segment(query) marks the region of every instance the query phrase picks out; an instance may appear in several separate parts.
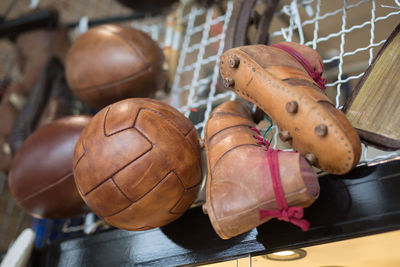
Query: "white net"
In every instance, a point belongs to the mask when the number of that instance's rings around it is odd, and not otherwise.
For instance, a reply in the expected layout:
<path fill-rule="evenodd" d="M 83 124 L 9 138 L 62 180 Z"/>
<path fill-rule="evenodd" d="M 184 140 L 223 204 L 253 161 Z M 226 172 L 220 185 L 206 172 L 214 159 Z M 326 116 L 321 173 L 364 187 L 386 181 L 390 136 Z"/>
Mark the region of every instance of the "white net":
<path fill-rule="evenodd" d="M 355 1 L 321 1 L 294 0 L 284 6 L 274 15 L 287 22 L 287 25 L 279 27 L 271 33 L 271 42 L 288 41 L 296 41 L 318 50 L 323 58 L 326 70 L 325 76 L 328 80 L 326 93 L 335 101 L 337 108 L 341 109 L 343 105 L 359 78 L 363 76 L 366 69 L 371 63 L 379 48 L 383 45 L 389 35 L 399 22 L 400 6 L 398 1 L 371 1 L 367 0 Z M 399 151 L 387 153 L 364 145 L 360 164 L 367 163 L 399 156 Z"/>
<path fill-rule="evenodd" d="M 203 129 L 206 122 L 212 109 L 212 104 L 218 101 L 232 97 L 232 92 L 217 93 L 216 90 L 217 81 L 219 73 L 218 69 L 219 59 L 223 51 L 225 34 L 229 21 L 233 7 L 232 1 L 228 1 L 226 13 L 213 19 L 214 10 L 210 9 L 206 10 L 193 7 L 188 17 L 187 27 L 177 68 L 172 87 L 172 104 L 183 112 L 188 117 L 193 110 L 205 107 L 203 120 L 195 125 L 197 129 Z M 211 26 L 216 25 L 218 23 L 223 23 L 222 27 L 222 31 L 219 35 L 215 36 L 210 35 L 211 30 Z M 206 18 L 204 24 L 200 26 L 195 26 L 196 17 L 204 13 L 206 13 Z M 188 54 L 192 53 L 198 49 L 196 60 L 189 64 L 185 64 L 186 59 Z M 216 43 L 220 44 L 213 55 L 207 55 L 206 51 L 207 47 Z M 186 83 L 182 81 L 182 77 L 185 73 L 193 71 L 192 79 Z M 202 34 L 200 43 L 195 43 L 190 45 L 192 40 L 198 33 Z M 204 90 L 209 89 L 204 98 L 201 96 Z M 211 72 L 201 71 L 205 67 L 210 68 Z M 187 99 L 182 100 L 182 95 L 183 97 L 187 91 Z"/>

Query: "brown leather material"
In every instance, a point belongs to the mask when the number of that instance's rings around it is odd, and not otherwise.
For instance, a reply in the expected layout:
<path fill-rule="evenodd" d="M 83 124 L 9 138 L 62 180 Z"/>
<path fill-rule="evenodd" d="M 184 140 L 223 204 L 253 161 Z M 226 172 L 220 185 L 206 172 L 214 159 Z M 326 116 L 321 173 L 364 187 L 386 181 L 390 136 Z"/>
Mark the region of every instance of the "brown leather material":
<path fill-rule="evenodd" d="M 361 151 L 360 138 L 342 112 L 336 109 L 325 94 L 314 87 L 318 86 L 314 81 L 314 86 L 305 85 L 311 82 L 308 74 L 296 60 L 282 50 L 272 47 L 261 45 L 254 45 L 230 49 L 221 56 L 220 71 L 221 75 L 224 79 L 229 78 L 231 84 L 230 89 L 245 99 L 255 104 L 271 117 L 279 127 L 280 131 L 289 131 L 293 148 L 303 155 L 314 155 L 316 159 L 314 165 L 329 173 L 336 174 L 343 174 L 348 172 L 359 162 Z M 318 71 L 323 69 L 319 61 L 320 57 L 316 52 L 312 53 L 308 47 L 303 55 L 311 64 Z M 232 56 L 237 57 L 240 62 L 237 68 L 230 67 L 228 63 Z"/>
<path fill-rule="evenodd" d="M 81 132 L 90 120 L 90 116 L 70 116 L 55 121 L 40 128 L 27 138 L 17 153 L 13 161 L 9 176 L 9 183 L 10 191 L 16 202 L 20 206 L 34 217 L 43 218 L 65 218 L 80 215 L 87 211 L 86 206 L 82 200 L 76 188 L 73 177 L 72 168 L 72 163 L 74 148 Z"/>
<path fill-rule="evenodd" d="M 100 108 L 123 99 L 131 97 L 152 97 L 157 90 L 162 89 L 166 81 L 166 74 L 162 67 L 164 61 L 164 57 L 162 51 L 155 42 L 145 33 L 129 27 L 110 25 L 103 25 L 92 29 L 77 38 L 68 53 L 66 67 L 66 74 L 68 83 L 75 95 L 87 104 L 93 107 Z"/>
<path fill-rule="evenodd" d="M 281 42 L 278 44 L 282 44 L 288 46 L 293 49 L 297 51 L 309 62 L 311 66 L 315 68 L 315 69 L 318 73 L 322 74 L 324 70 L 324 67 L 321 56 L 313 49 L 307 46 L 299 44 L 300 43 L 290 42 Z"/>
<path fill-rule="evenodd" d="M 165 225 L 181 216 L 190 206 L 195 199 L 202 179 L 201 162 L 201 151 L 196 130 L 191 122 L 171 106 L 155 100 L 140 98 L 134 98 L 121 101 L 108 106 L 97 113 L 81 136 L 76 146 L 74 158 L 74 170 L 75 180 L 80 193 L 91 210 L 107 222 L 119 228 L 130 230 L 144 230 Z"/>
<path fill-rule="evenodd" d="M 248 231 L 271 219 L 271 217 L 260 219 L 259 210 L 278 209 L 272 184 L 270 171 L 267 159 L 265 146 L 257 145 L 258 141 L 254 137 L 257 133 L 250 128 L 255 126 L 248 111 L 239 101 L 230 101 L 220 105 L 212 112 L 205 128 L 205 142 L 208 170 L 206 193 L 206 203 L 202 206 L 207 212 L 214 229 L 221 238 L 227 239 Z M 298 206 L 307 207 L 313 203 L 319 194 L 319 186 L 317 176 L 305 159 L 297 153 L 279 152 L 278 156 L 281 181 L 286 200 L 289 206 Z"/>

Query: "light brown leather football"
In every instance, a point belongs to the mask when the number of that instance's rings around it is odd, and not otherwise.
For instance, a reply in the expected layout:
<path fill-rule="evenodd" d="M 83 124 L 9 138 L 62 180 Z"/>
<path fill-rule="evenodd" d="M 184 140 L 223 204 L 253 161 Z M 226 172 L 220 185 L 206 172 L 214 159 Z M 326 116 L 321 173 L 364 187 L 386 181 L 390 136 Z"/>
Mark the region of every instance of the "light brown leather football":
<path fill-rule="evenodd" d="M 200 151 L 201 151 L 196 130 L 191 122 L 171 106 L 155 100 L 140 98 L 133 98 L 118 102 L 106 107 L 96 114 L 88 126 L 83 132 L 75 148 L 74 161 L 74 175 L 77 187 L 84 200 L 92 211 L 107 222 L 116 227 L 128 230 L 145 230 L 165 225 L 181 216 L 191 205 L 196 198 L 202 178 Z"/>
<path fill-rule="evenodd" d="M 69 86 L 77 97 L 90 106 L 97 108 L 102 108 L 109 104 L 131 97 L 152 97 L 156 91 L 164 86 L 166 81 L 166 74 L 162 67 L 164 60 L 163 54 L 157 43 L 150 38 L 146 33 L 129 27 L 113 25 L 103 25 L 91 29 L 77 38 L 68 52 L 66 64 L 66 75 Z"/>
<path fill-rule="evenodd" d="M 17 204 L 34 217 L 43 218 L 66 218 L 76 216 L 86 212 L 87 208 L 76 189 L 73 177 L 72 168 L 72 161 L 75 146 L 81 132 L 88 123 L 91 117 L 87 116 L 68 116 L 52 122 L 40 128 L 27 138 L 17 152 L 12 164 L 9 176 L 9 185 L 11 193 Z"/>

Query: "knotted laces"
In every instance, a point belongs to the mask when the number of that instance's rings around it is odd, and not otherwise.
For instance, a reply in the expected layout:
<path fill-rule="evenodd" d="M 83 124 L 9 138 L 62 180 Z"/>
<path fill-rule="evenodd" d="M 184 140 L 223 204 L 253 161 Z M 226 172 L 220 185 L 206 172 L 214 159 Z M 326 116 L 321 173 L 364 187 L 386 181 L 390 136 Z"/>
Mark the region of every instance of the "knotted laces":
<path fill-rule="evenodd" d="M 278 152 L 279 154 L 280 150 L 270 148 L 270 143 L 262 137 L 259 130 L 255 128 L 250 129 L 257 132 L 258 136 L 253 136 L 258 140 L 258 144 L 265 146 L 267 150 L 266 153 L 266 159 L 269 166 L 273 188 L 277 204 L 279 209 L 275 210 L 265 210 L 261 209 L 259 210 L 260 220 L 269 217 L 273 217 L 283 221 L 289 222 L 300 227 L 303 231 L 307 231 L 309 227 L 309 222 L 302 218 L 304 213 L 302 206 L 297 206 L 289 207 L 285 198 L 280 176 L 279 169 Z"/>

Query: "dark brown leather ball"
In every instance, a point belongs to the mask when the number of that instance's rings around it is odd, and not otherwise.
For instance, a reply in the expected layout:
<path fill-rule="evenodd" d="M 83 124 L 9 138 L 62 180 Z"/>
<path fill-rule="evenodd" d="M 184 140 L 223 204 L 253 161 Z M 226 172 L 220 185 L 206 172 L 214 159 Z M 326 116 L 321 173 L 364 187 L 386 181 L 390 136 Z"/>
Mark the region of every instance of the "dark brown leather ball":
<path fill-rule="evenodd" d="M 76 216 L 85 213 L 87 209 L 78 192 L 73 178 L 72 165 L 73 155 L 75 146 L 80 134 L 85 126 L 89 123 L 91 117 L 87 116 L 68 116 L 52 122 L 40 128 L 27 138 L 17 152 L 12 164 L 9 176 L 9 185 L 11 193 L 17 204 L 34 217 L 43 218 L 66 218 Z"/>
<path fill-rule="evenodd" d="M 129 27 L 112 25 L 104 25 L 91 29 L 77 38 L 68 52 L 66 66 L 66 75 L 68 84 L 76 96 L 91 107 L 98 108 L 102 108 L 109 104 L 131 97 L 152 97 L 157 90 L 162 89 L 166 81 L 166 74 L 163 68 L 164 56 L 162 51 L 157 44 L 145 33 Z"/>
<path fill-rule="evenodd" d="M 74 157 L 74 175 L 77 187 L 84 200 L 91 210 L 105 221 L 116 227 L 129 230 L 145 230 L 165 225 L 181 216 L 191 205 L 197 195 L 202 178 L 200 150 L 197 133 L 192 123 L 185 117 L 171 106 L 155 100 L 139 98 L 134 98 L 121 101 L 108 106 L 95 115 L 80 137 L 76 146 Z"/>

